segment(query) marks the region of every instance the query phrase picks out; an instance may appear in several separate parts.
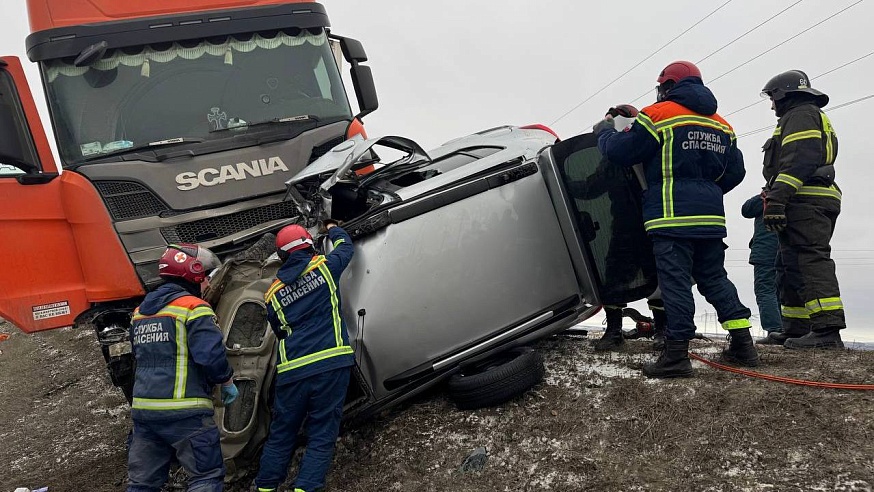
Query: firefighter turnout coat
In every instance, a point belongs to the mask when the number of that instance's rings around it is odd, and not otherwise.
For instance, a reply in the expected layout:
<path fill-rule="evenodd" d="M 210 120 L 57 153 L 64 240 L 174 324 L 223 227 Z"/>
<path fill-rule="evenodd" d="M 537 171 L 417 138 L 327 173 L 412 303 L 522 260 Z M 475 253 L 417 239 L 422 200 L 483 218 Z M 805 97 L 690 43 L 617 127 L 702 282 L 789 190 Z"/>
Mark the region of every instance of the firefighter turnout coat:
<path fill-rule="evenodd" d="M 353 257 L 354 251 L 351 238 L 342 228 L 336 226 L 327 230 L 334 249 L 327 255 L 316 255 L 303 251 L 293 252 L 277 273 L 277 278 L 268 290 L 265 297 L 270 325 L 280 341 L 277 356 L 277 385 L 287 384 L 322 372 L 354 365 L 353 350 L 349 343 L 347 330 L 341 315 L 339 284 L 340 276 Z"/>
<path fill-rule="evenodd" d="M 215 322 L 215 312 L 205 301 L 190 294 L 179 285 L 169 282 L 148 293 L 140 306 L 133 313 L 130 336 L 136 361 L 135 381 L 133 390 L 132 415 L 133 420 L 174 420 L 199 415 L 213 415 L 213 406 L 211 396 L 214 385 L 225 382 L 232 377 L 233 371 L 227 360 L 221 331 Z"/>
<path fill-rule="evenodd" d="M 830 242 L 840 210 L 842 194 L 834 180 L 834 165 L 838 150 L 837 136 L 828 117 L 817 105 L 805 100 L 792 101 L 783 111 L 773 135 L 764 145 L 764 176 L 767 181 L 766 203 L 784 203 L 787 220 L 786 229 L 778 233 L 780 253 L 777 265 L 778 281 L 785 332 L 795 335 L 804 334 L 807 330 L 822 331 L 841 329 L 846 326 L 839 286 L 831 253 Z"/>
<path fill-rule="evenodd" d="M 642 162 L 648 187 L 644 197 L 643 214 L 647 233 L 685 238 L 725 238 L 726 234 L 723 195 L 738 185 L 745 175 L 743 157 L 736 144 L 736 136 L 731 126 L 717 113 L 717 100 L 710 90 L 704 86 L 700 78 L 688 77 L 679 82 L 668 93 L 666 100 L 644 108 L 628 132 L 617 132 L 612 129 L 603 130 L 599 136 L 599 150 L 613 163 L 629 167 Z"/>
<path fill-rule="evenodd" d="M 829 166 L 833 166 L 837 155 L 838 147 L 837 137 L 829 119 L 817 106 L 811 103 L 803 103 L 789 108 L 779 120 L 773 135 L 763 146 L 764 156 L 763 174 L 769 185 L 767 196 L 769 202 L 786 204 L 796 196 L 805 196 L 830 198 L 840 201 L 841 195 L 839 189 L 834 184 L 834 174 Z"/>

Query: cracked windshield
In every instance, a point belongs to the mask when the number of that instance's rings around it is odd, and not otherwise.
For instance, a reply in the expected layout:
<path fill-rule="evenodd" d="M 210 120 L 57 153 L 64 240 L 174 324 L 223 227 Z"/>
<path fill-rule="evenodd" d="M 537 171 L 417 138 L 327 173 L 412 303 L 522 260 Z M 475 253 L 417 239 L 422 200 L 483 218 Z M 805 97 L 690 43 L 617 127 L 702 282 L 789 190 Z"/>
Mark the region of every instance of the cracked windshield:
<path fill-rule="evenodd" d="M 73 59 L 53 60 L 42 64 L 49 102 L 56 119 L 60 153 L 66 167 L 129 149 L 183 143 L 230 138 L 249 125 L 273 120 L 325 122 L 351 118 L 351 111 L 341 82 L 338 64 L 324 31 L 293 30 L 265 32 L 108 50 L 101 59 L 89 67 L 75 67 Z"/>

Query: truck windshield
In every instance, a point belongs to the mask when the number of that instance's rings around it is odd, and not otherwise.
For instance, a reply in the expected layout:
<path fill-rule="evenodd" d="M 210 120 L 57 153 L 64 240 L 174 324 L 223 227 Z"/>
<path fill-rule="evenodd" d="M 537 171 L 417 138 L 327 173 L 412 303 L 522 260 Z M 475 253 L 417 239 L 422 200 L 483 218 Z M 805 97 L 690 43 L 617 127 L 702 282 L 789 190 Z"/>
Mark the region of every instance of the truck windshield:
<path fill-rule="evenodd" d="M 306 115 L 323 124 L 351 118 L 351 110 L 342 84 L 337 62 L 324 31 L 282 30 L 108 50 L 101 59 L 89 67 L 75 67 L 71 58 L 43 62 L 42 68 L 50 107 L 59 142 L 59 151 L 66 167 L 108 154 L 170 138 L 190 138 L 192 146 L 202 141 L 232 138 L 251 123 Z M 237 131 L 215 131 L 238 127 Z"/>

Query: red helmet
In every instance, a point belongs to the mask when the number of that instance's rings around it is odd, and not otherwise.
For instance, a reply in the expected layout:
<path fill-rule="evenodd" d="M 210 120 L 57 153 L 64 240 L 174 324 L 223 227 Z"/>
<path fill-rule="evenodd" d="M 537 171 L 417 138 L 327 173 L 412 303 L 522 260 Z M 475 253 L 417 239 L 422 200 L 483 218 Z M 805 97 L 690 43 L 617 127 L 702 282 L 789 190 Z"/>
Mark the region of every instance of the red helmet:
<path fill-rule="evenodd" d="M 159 276 L 164 277 L 172 277 L 181 278 L 195 284 L 199 284 L 214 270 L 221 266 L 221 262 L 213 252 L 196 244 L 183 243 L 169 245 L 158 262 Z"/>
<path fill-rule="evenodd" d="M 696 65 L 688 61 L 675 61 L 665 67 L 660 74 L 657 81 L 660 85 L 668 81 L 676 83 L 687 77 L 695 77 L 702 78 L 701 72 Z"/>
<path fill-rule="evenodd" d="M 289 254 L 295 251 L 307 249 L 314 245 L 313 239 L 309 232 L 303 227 L 297 224 L 293 224 L 285 227 L 280 230 L 276 237 L 276 244 L 277 250 L 283 257 L 282 253 Z"/>

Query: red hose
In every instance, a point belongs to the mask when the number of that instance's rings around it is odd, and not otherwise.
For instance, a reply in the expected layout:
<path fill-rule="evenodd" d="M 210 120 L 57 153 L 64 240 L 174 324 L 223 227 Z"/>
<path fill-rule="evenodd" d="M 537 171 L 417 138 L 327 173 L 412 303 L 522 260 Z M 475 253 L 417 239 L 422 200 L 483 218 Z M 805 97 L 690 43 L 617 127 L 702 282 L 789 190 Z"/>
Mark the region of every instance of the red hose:
<path fill-rule="evenodd" d="M 689 356 L 694 359 L 704 363 L 715 368 L 743 375 L 762 379 L 790 384 L 822 388 L 852 390 L 874 390 L 874 384 L 858 384 L 830 383 L 804 380 L 772 375 L 760 373 L 753 371 L 737 368 L 717 363 L 696 354 L 690 352 Z"/>

